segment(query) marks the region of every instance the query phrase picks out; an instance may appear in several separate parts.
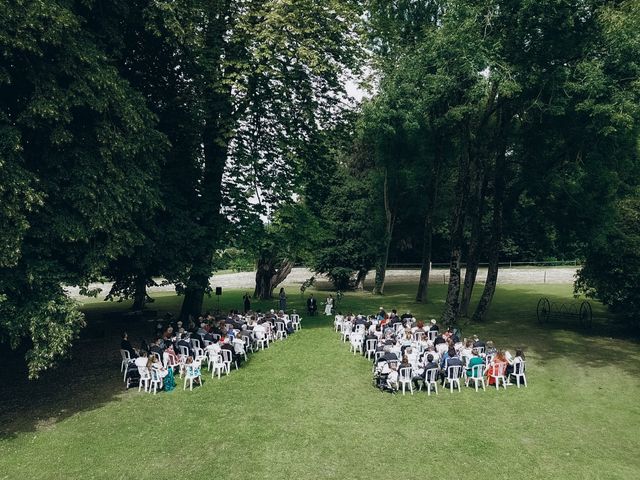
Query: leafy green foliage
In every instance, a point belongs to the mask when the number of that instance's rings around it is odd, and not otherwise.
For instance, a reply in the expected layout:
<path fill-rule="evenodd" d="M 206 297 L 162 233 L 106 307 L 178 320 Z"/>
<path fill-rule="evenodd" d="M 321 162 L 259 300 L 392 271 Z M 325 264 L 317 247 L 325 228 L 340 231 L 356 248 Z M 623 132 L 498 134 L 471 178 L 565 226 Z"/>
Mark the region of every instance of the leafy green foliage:
<path fill-rule="evenodd" d="M 638 287 L 640 280 L 640 194 L 636 194 L 620 201 L 617 205 L 617 211 L 609 227 L 592 240 L 589 245 L 584 266 L 578 273 L 575 290 L 593 298 L 596 298 L 629 321 L 637 322 L 640 317 L 640 291 Z"/>
<path fill-rule="evenodd" d="M 15 347 L 25 340 L 31 377 L 48 367 L 66 351 L 83 323 L 82 316 L 64 296 L 61 284 L 85 284 L 100 273 L 107 264 L 137 243 L 139 231 L 135 222 L 136 215 L 157 205 L 158 197 L 154 188 L 158 173 L 158 158 L 165 144 L 165 137 L 154 128 L 155 119 L 142 98 L 108 61 L 97 40 L 83 25 L 85 20 L 80 14 L 84 7 L 53 2 L 44 3 L 16 1 L 0 6 L 0 119 L 2 225 L 6 227 L 7 249 L 1 254 L 0 283 L 2 328 L 0 334 Z"/>

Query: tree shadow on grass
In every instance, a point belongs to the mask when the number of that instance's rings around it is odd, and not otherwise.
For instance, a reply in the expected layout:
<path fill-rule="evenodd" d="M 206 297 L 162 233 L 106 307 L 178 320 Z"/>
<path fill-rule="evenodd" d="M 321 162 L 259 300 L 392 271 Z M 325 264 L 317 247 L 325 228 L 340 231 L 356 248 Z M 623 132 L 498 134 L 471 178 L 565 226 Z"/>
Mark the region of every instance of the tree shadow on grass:
<path fill-rule="evenodd" d="M 87 316 L 88 325 L 74 345 L 69 359 L 63 360 L 57 367 L 43 372 L 38 380 L 28 380 L 23 351 L 9 352 L 0 377 L 3 387 L 3 393 L 0 397 L 0 439 L 14 438 L 18 433 L 42 431 L 79 412 L 94 410 L 114 401 L 118 401 L 127 393 L 120 370 L 120 359 L 119 348 L 121 331 L 128 330 L 132 339 L 137 339 L 141 335 L 147 336 L 149 326 L 147 322 L 125 320 L 120 316 L 118 320 L 112 315 L 105 316 L 101 313 Z"/>

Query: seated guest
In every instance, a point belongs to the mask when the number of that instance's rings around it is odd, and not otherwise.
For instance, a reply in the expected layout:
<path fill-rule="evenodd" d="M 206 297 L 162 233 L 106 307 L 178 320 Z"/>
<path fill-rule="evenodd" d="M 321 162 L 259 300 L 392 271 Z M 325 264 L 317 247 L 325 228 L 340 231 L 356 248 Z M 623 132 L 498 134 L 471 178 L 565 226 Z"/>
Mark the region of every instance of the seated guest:
<path fill-rule="evenodd" d="M 486 342 L 485 355 L 495 355 L 497 352 L 497 350 L 494 345 L 493 341 L 490 340 Z"/>
<path fill-rule="evenodd" d="M 426 379 L 426 372 L 429 370 L 434 369 L 438 369 L 438 363 L 437 365 L 436 360 L 434 357 L 430 352 L 426 357 L 426 361 L 423 365 L 423 379 L 427 380 Z"/>
<path fill-rule="evenodd" d="M 208 333 L 206 329 L 205 330 L 205 325 L 204 320 L 202 320 L 199 325 L 200 325 L 197 331 L 196 332 L 197 335 L 203 338 Z"/>
<path fill-rule="evenodd" d="M 473 345 L 472 341 L 468 340 L 464 343 L 463 347 L 459 352 L 460 357 L 464 359 L 465 358 L 470 359 L 472 356 Z"/>
<path fill-rule="evenodd" d="M 150 352 L 152 352 L 157 353 L 160 357 L 161 359 L 163 356 L 164 350 L 161 345 L 161 338 L 156 338 L 152 344 L 150 348 Z"/>
<path fill-rule="evenodd" d="M 387 361 L 385 362 L 393 361 L 397 361 L 398 359 L 397 355 L 395 353 L 391 352 L 391 347 L 387 345 L 383 348 L 384 354 L 380 357 L 378 361 Z"/>
<path fill-rule="evenodd" d="M 506 374 L 506 370 L 507 362 L 506 358 L 502 351 L 498 351 L 495 356 L 493 360 L 486 370 L 486 374 L 488 377 L 488 385 L 495 385 L 495 379 L 491 376 L 498 375 L 499 370 L 502 370 L 503 374 Z"/>
<path fill-rule="evenodd" d="M 478 349 L 474 348 L 471 350 L 472 356 L 469 361 L 467 365 L 467 376 L 470 377 L 474 376 L 473 373 L 473 367 L 480 365 L 483 365 L 484 361 L 479 355 Z M 475 377 L 482 377 L 482 370 L 478 373 L 477 371 Z"/>
<path fill-rule="evenodd" d="M 486 348 L 486 346 L 485 342 L 481 341 L 477 335 L 474 335 L 473 338 L 473 347 L 476 348 Z"/>
<path fill-rule="evenodd" d="M 459 357 L 458 357 L 454 348 L 450 347 L 446 354 L 443 358 L 443 366 L 442 379 L 444 385 L 444 380 L 447 375 L 448 368 L 454 366 L 462 366 L 462 362 Z"/>
<path fill-rule="evenodd" d="M 437 324 L 435 319 L 431 319 L 430 322 L 430 326 L 429 330 L 432 331 L 439 331 L 439 327 Z"/>
<path fill-rule="evenodd" d="M 179 356 L 176 353 L 172 344 L 169 344 L 165 349 L 163 359 L 167 358 L 166 359 L 166 363 L 172 365 L 178 365 L 180 362 Z"/>
<path fill-rule="evenodd" d="M 514 365 L 519 362 L 524 361 L 524 354 L 522 349 L 516 349 L 515 357 L 511 356 L 510 352 L 505 352 L 505 356 L 507 361 L 506 374 L 508 380 L 510 375 L 514 370 Z"/>
<path fill-rule="evenodd" d="M 127 332 L 123 332 L 122 336 L 121 345 L 121 349 L 124 350 L 128 351 L 131 358 L 134 359 L 138 357 L 138 352 L 134 349 L 132 345 L 129 341 Z"/>
<path fill-rule="evenodd" d="M 135 359 L 134 364 L 135 362 L 136 367 L 146 367 L 147 365 L 148 360 L 147 356 L 147 352 L 143 351 L 141 351 L 139 356 Z"/>
<path fill-rule="evenodd" d="M 180 339 L 177 343 L 178 351 L 180 351 L 180 347 L 186 347 L 188 350 L 188 356 L 189 356 L 193 357 L 194 355 L 188 333 L 183 333 L 180 338 Z"/>
<path fill-rule="evenodd" d="M 232 344 L 230 339 L 228 337 L 223 340 L 221 347 L 221 350 L 226 350 L 230 352 L 231 352 L 232 357 L 232 362 L 234 362 L 238 365 L 240 365 L 240 363 L 243 358 L 242 358 L 237 354 L 233 344 Z"/>

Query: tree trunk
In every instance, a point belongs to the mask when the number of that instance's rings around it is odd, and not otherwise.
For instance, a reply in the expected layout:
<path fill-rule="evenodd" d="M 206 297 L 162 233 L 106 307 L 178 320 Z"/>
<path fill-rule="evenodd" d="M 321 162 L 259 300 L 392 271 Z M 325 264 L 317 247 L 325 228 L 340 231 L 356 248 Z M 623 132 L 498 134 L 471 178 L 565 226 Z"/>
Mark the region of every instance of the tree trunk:
<path fill-rule="evenodd" d="M 460 266 L 462 251 L 466 207 L 468 196 L 469 170 L 471 151 L 469 126 L 467 126 L 466 136 L 464 150 L 459 157 L 458 178 L 456 188 L 456 204 L 453 211 L 451 220 L 450 263 L 449 281 L 445 305 L 441 320 L 444 325 L 451 325 L 455 320 L 458 314 L 461 277 Z"/>
<path fill-rule="evenodd" d="M 486 281 L 483 292 L 477 307 L 471 321 L 477 322 L 484 321 L 492 302 L 496 287 L 499 268 L 500 248 L 503 230 L 503 218 L 506 170 L 506 142 L 504 138 L 505 134 L 503 111 L 500 111 L 500 123 L 501 127 L 500 144 L 496 157 L 494 177 L 494 189 L 493 208 L 492 231 L 488 272 Z"/>
<path fill-rule="evenodd" d="M 209 278 L 212 272 L 212 257 L 220 238 L 222 230 L 220 209 L 222 197 L 222 179 L 227 157 L 228 144 L 234 124 L 231 87 L 218 88 L 220 83 L 220 75 L 229 76 L 234 74 L 232 66 L 223 71 L 221 65 L 225 59 L 232 60 L 234 53 L 227 48 L 226 38 L 231 18 L 214 13 L 204 33 L 204 52 L 206 59 L 202 63 L 202 79 L 201 91 L 203 96 L 204 118 L 202 141 L 204 157 L 202 179 L 195 211 L 201 232 L 193 242 L 194 253 L 180 316 L 184 322 L 189 316 L 196 317 L 201 314 L 205 291 L 209 291 Z"/>
<path fill-rule="evenodd" d="M 426 303 L 428 299 L 428 284 L 430 275 L 432 256 L 432 243 L 434 223 L 433 217 L 435 210 L 440 169 L 442 164 L 442 146 L 438 144 L 435 151 L 434 163 L 431 173 L 431 178 L 429 184 L 429 191 L 427 195 L 427 210 L 425 216 L 424 234 L 421 271 L 416 298 L 416 302 L 422 303 Z"/>
<path fill-rule="evenodd" d="M 356 278 L 355 285 L 356 290 L 361 291 L 365 290 L 364 289 L 365 281 L 368 274 L 368 269 L 364 268 L 360 268 L 360 269 L 357 274 Z"/>
<path fill-rule="evenodd" d="M 276 264 L 273 263 L 272 259 L 260 258 L 258 261 L 256 273 L 256 284 L 254 292 L 254 298 L 258 298 L 262 300 L 268 300 L 273 298 L 273 292 L 276 287 L 286 279 L 293 267 L 293 263 L 287 259 L 281 261 Z"/>
<path fill-rule="evenodd" d="M 200 274 L 192 274 L 186 288 L 180 314 L 180 319 L 184 322 L 188 321 L 190 317 L 195 319 L 202 313 L 204 297 L 205 292 L 208 288 L 209 284 L 209 276 Z"/>
<path fill-rule="evenodd" d="M 478 162 L 478 166 L 475 181 L 475 201 L 471 231 L 471 237 L 469 243 L 464 283 L 460 305 L 460 316 L 467 317 L 472 294 L 476 279 L 479 263 L 479 259 L 482 242 L 482 221 L 484 213 L 485 194 L 487 183 L 486 166 L 484 162 Z"/>
<path fill-rule="evenodd" d="M 373 293 L 379 295 L 383 295 L 389 251 L 392 238 L 396 215 L 395 206 L 391 205 L 388 181 L 388 168 L 385 168 L 384 175 L 384 182 L 383 191 L 385 215 L 385 231 L 383 248 L 378 257 L 376 263 L 376 272 Z"/>
<path fill-rule="evenodd" d="M 136 311 L 140 311 L 144 309 L 146 304 L 147 294 L 147 284 L 146 279 L 144 275 L 137 275 L 135 278 L 135 282 L 134 301 L 132 306 L 132 310 Z"/>

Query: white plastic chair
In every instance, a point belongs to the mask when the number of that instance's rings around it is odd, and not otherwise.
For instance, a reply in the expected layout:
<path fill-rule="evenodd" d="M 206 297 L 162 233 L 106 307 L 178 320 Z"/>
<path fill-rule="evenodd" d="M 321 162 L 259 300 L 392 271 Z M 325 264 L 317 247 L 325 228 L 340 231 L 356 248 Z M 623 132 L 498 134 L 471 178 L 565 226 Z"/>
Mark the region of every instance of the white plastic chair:
<path fill-rule="evenodd" d="M 301 319 L 299 315 L 297 314 L 291 314 L 290 317 L 292 328 L 295 330 L 300 330 L 301 328 Z"/>
<path fill-rule="evenodd" d="M 180 360 L 182 364 L 186 363 L 187 359 L 189 356 L 189 349 L 185 346 L 178 346 Z"/>
<path fill-rule="evenodd" d="M 190 364 L 187 364 L 185 368 L 185 379 L 184 383 L 183 390 L 186 390 L 187 382 L 189 382 L 190 388 L 192 392 L 193 382 L 196 378 L 199 379 L 200 386 L 202 383 L 200 371 L 200 367 L 201 365 L 199 361 L 195 361 Z"/>
<path fill-rule="evenodd" d="M 453 393 L 454 387 L 458 386 L 457 387 L 459 392 L 460 390 L 461 392 L 460 379 L 462 367 L 462 366 L 456 365 L 447 367 L 447 374 L 445 378 L 445 386 L 448 382 L 450 389 L 450 393 Z"/>
<path fill-rule="evenodd" d="M 150 394 L 153 387 L 154 396 L 157 392 L 157 390 L 162 390 L 163 386 L 163 380 L 158 369 L 152 367 L 151 372 L 149 383 L 149 392 Z"/>
<path fill-rule="evenodd" d="M 145 366 L 138 366 L 138 371 L 140 376 L 139 387 L 138 391 L 140 391 L 144 384 L 144 389 L 146 393 L 149 389 L 151 377 L 149 369 Z"/>
<path fill-rule="evenodd" d="M 265 332 L 259 331 L 254 331 L 254 335 L 256 340 L 258 350 L 259 349 L 263 349 L 268 347 L 269 345 L 269 341 L 267 336 Z"/>
<path fill-rule="evenodd" d="M 194 355 L 194 359 L 200 361 L 201 365 L 203 361 L 206 361 L 206 357 L 207 358 L 203 349 L 199 347 L 193 347 Z"/>
<path fill-rule="evenodd" d="M 357 352 L 364 353 L 362 352 L 363 340 L 364 340 L 362 335 L 353 333 L 350 338 L 350 351 L 352 351 L 355 356 Z"/>
<path fill-rule="evenodd" d="M 168 369 L 170 368 L 175 370 L 175 366 L 179 368 L 179 374 L 182 375 L 182 367 L 181 363 L 175 363 L 175 361 L 172 361 L 170 356 L 166 351 L 163 355 L 163 363 L 165 368 Z"/>
<path fill-rule="evenodd" d="M 423 338 L 425 334 L 423 331 L 417 331 L 412 334 L 412 341 L 417 343 L 422 341 Z"/>
<path fill-rule="evenodd" d="M 371 360 L 372 356 L 374 356 L 376 352 L 377 343 L 377 339 L 367 339 L 365 343 L 365 354 L 368 359 Z"/>
<path fill-rule="evenodd" d="M 215 353 L 213 350 L 208 350 L 208 368 L 211 373 L 211 377 L 214 378 L 214 375 L 217 373 L 219 379 L 221 377 L 221 373 L 226 369 L 225 365 L 220 354 Z"/>
<path fill-rule="evenodd" d="M 435 330 L 429 330 L 428 333 L 428 341 L 429 339 L 432 343 L 435 340 L 438 335 L 439 332 Z"/>
<path fill-rule="evenodd" d="M 472 380 L 474 383 L 476 393 L 478 390 L 478 383 L 482 384 L 483 391 L 486 391 L 485 384 L 484 373 L 485 369 L 485 365 L 483 364 L 472 366 L 471 371 L 471 376 L 467 376 L 465 383 L 467 387 Z"/>
<path fill-rule="evenodd" d="M 123 378 L 123 382 L 126 381 L 126 377 L 128 366 L 133 361 L 128 350 L 124 350 L 122 349 L 120 350 L 122 362 L 121 363 L 121 372 L 124 372 Z"/>
<path fill-rule="evenodd" d="M 425 372 L 425 379 L 423 385 L 427 388 L 427 392 L 430 397 L 432 387 L 437 395 L 438 393 L 438 389 L 437 384 L 438 382 L 439 372 L 438 368 L 431 368 Z"/>
<path fill-rule="evenodd" d="M 404 367 L 399 370 L 398 381 L 399 386 L 401 386 L 403 395 L 405 394 L 406 385 L 409 385 L 410 393 L 413 395 L 412 367 Z"/>
<path fill-rule="evenodd" d="M 281 340 L 287 337 L 288 335 L 286 329 L 285 323 L 278 321 L 280 322 L 276 322 L 275 327 L 276 325 L 276 333 L 275 335 L 276 339 L 281 339 Z"/>
<path fill-rule="evenodd" d="M 342 315 L 336 315 L 334 318 L 334 328 L 336 332 L 338 332 L 342 330 L 342 326 L 344 318 Z"/>
<path fill-rule="evenodd" d="M 366 328 L 364 324 L 359 324 L 355 326 L 354 332 L 357 334 L 364 335 L 366 331 Z"/>
<path fill-rule="evenodd" d="M 349 338 L 352 332 L 352 324 L 349 322 L 342 324 L 342 329 L 341 334 L 343 343 L 344 342 L 346 342 Z"/>
<path fill-rule="evenodd" d="M 220 353 L 221 357 L 222 355 L 222 360 L 225 365 L 226 372 L 227 376 L 230 372 L 231 365 L 233 362 L 233 357 L 232 353 L 228 350 L 224 349 L 222 349 Z M 237 363 L 234 367 L 238 368 Z"/>
<path fill-rule="evenodd" d="M 501 363 L 496 364 L 497 369 L 496 369 L 495 373 L 489 373 L 488 376 L 490 378 L 495 378 L 495 383 L 496 389 L 499 390 L 500 380 L 502 383 L 505 390 L 506 388 L 506 381 L 505 374 L 506 364 L 501 362 Z"/>
<path fill-rule="evenodd" d="M 520 388 L 521 379 L 525 387 L 527 387 L 527 382 L 525 374 L 525 370 L 526 366 L 524 360 L 520 360 L 513 363 L 513 370 L 510 374 L 509 377 L 513 376 L 516 379 L 517 387 Z"/>

